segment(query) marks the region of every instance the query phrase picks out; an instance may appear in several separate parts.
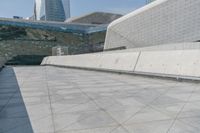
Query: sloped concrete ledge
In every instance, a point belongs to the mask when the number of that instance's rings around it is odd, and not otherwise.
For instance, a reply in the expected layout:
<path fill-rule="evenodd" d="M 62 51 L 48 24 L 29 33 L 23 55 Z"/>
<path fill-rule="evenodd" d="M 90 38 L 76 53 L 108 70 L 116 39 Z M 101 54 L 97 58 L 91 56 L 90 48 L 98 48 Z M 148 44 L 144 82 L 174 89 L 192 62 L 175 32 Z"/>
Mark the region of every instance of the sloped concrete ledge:
<path fill-rule="evenodd" d="M 172 50 L 170 51 L 140 51 L 136 52 L 106 53 L 89 54 L 70 56 L 58 56 L 46 57 L 43 61 L 41 65 L 52 65 L 57 66 L 74 68 L 92 70 L 96 70 L 113 72 L 134 74 L 161 77 L 168 77 L 177 79 L 181 79 L 200 80 L 200 50 Z"/>
<path fill-rule="evenodd" d="M 57 65 L 61 66 L 78 67 L 92 69 L 103 69 L 108 70 L 127 71 L 133 71 L 133 70 L 138 59 L 139 53 L 140 52 L 134 52 L 130 53 L 106 53 L 92 54 L 88 54 L 69 56 L 53 56 L 44 58 L 42 65 Z"/>

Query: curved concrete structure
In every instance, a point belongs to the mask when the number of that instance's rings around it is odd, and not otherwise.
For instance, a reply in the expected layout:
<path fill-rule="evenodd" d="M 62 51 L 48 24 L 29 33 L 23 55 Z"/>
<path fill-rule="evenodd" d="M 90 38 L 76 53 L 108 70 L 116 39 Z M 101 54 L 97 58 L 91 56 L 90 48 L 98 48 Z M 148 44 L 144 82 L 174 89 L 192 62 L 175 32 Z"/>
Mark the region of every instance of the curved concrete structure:
<path fill-rule="evenodd" d="M 195 42 L 200 40 L 200 14 L 199 16 L 200 10 L 199 6 L 200 4 L 200 0 L 158 0 L 147 5 L 142 8 L 135 11 L 115 21 L 109 25 L 104 49 L 111 49 L 124 46 L 127 48 L 133 48 L 142 47 L 172 43 L 185 42 Z"/>

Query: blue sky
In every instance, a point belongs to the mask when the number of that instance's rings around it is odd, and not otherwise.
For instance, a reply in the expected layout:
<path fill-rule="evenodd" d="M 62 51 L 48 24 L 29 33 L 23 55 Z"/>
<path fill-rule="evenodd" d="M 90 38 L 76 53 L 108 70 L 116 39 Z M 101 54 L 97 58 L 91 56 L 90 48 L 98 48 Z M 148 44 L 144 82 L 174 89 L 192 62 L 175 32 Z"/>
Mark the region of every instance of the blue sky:
<path fill-rule="evenodd" d="M 144 5 L 146 0 L 71 0 L 71 16 L 77 16 L 92 12 L 97 11 L 101 11 L 118 13 L 125 14 L 130 12 Z M 17 16 L 28 17 L 32 15 L 33 13 L 34 0 L 0 0 L 0 17 L 5 17 L 12 18 L 12 16 Z"/>

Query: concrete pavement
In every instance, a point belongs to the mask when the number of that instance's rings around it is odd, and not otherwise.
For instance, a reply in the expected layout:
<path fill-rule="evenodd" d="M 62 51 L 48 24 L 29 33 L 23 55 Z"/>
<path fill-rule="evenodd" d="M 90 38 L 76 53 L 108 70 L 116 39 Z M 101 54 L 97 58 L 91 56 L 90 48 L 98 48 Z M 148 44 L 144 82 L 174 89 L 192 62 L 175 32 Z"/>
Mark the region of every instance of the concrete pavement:
<path fill-rule="evenodd" d="M 44 66 L 37 66 L 33 67 L 6 67 L 0 74 L 0 133 L 86 133 L 200 133 L 200 85 L 196 83 L 179 82 L 170 80 L 157 79 L 119 74 L 91 71 Z"/>

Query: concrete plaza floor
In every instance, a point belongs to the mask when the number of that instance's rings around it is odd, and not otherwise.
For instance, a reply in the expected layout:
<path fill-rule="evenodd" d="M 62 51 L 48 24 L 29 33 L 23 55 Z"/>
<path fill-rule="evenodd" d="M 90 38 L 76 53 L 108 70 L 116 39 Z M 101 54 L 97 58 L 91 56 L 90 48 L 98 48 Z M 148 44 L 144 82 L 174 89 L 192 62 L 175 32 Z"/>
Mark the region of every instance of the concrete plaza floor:
<path fill-rule="evenodd" d="M 100 72 L 72 69 L 44 66 L 36 66 L 34 67 L 6 67 L 0 74 L 0 133 L 86 133 L 200 133 L 200 84 L 194 83 L 179 82 L 170 80 L 157 79 L 128 75 Z"/>

